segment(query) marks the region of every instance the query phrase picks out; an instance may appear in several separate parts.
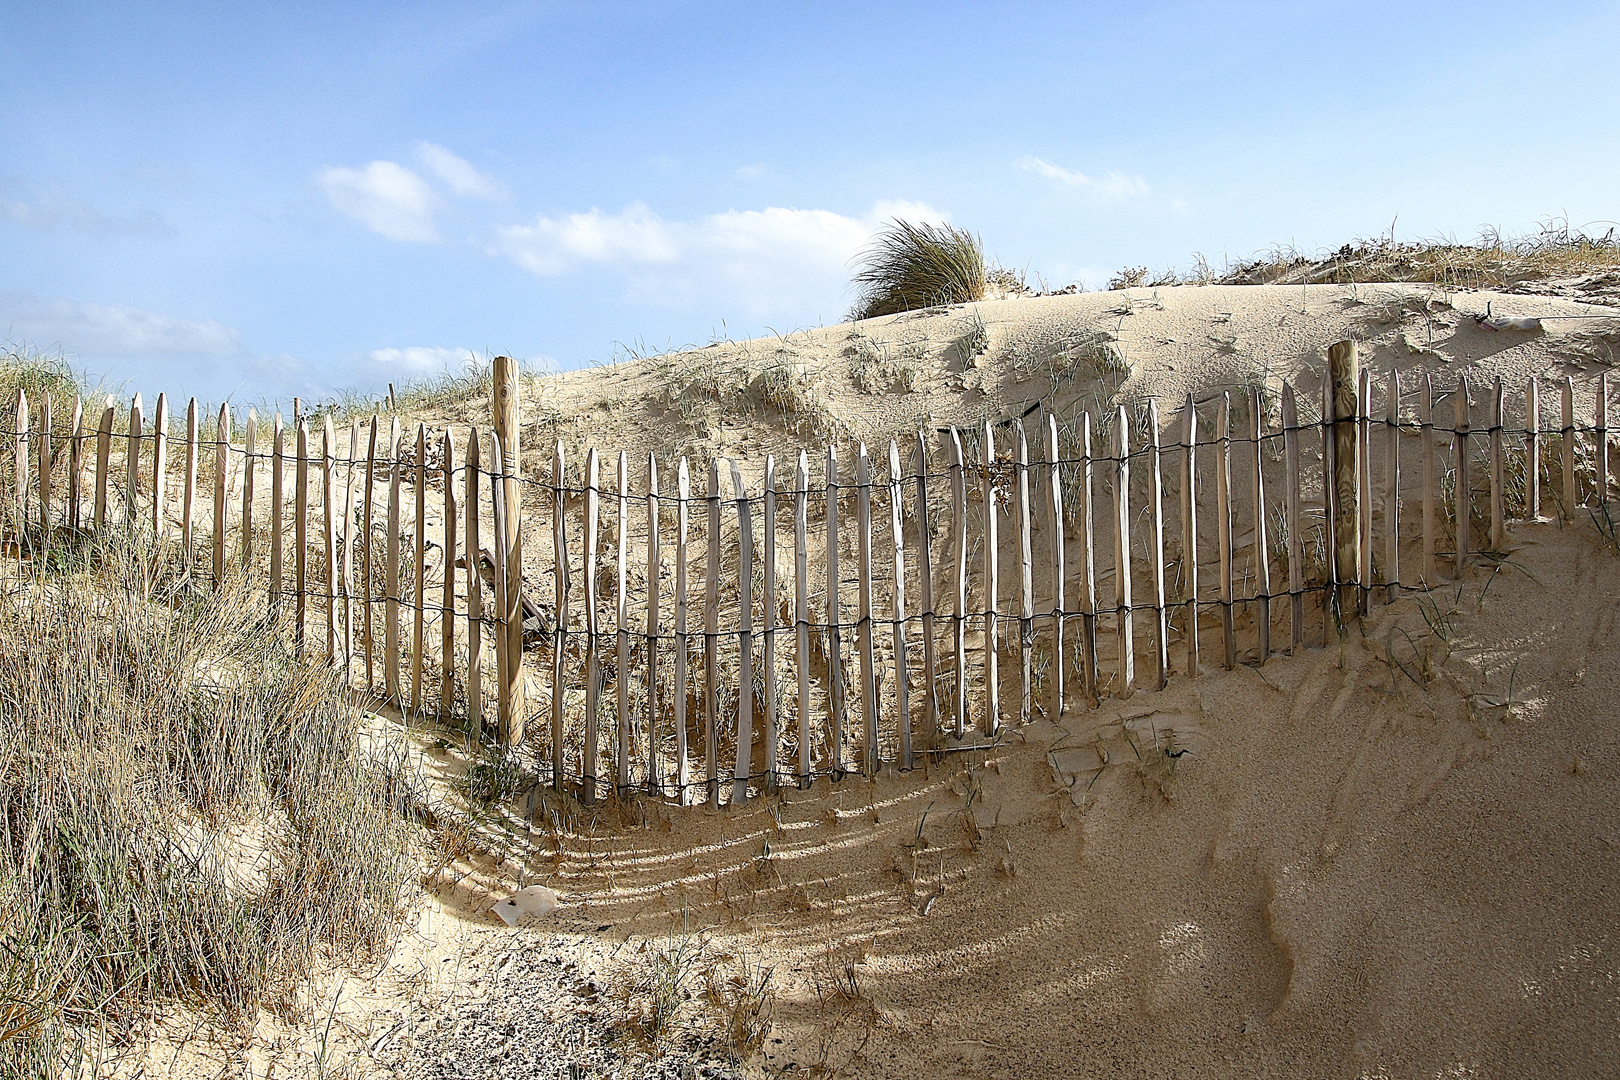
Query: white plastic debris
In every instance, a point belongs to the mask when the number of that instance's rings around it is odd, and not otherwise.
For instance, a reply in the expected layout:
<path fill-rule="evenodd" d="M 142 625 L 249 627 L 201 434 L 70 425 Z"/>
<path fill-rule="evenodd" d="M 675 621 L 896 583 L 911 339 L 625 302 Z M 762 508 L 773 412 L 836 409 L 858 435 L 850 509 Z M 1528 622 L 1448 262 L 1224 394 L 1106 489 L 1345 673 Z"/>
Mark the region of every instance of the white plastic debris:
<path fill-rule="evenodd" d="M 516 926 L 521 919 L 543 916 L 555 909 L 558 903 L 558 894 L 546 886 L 534 885 L 524 888 L 494 905 L 490 910 L 501 918 L 508 927 Z"/>
<path fill-rule="evenodd" d="M 1484 329 L 1495 331 L 1509 330 L 1528 331 L 1536 331 L 1541 329 L 1541 319 L 1534 317 L 1487 316 L 1478 320 L 1479 325 Z"/>

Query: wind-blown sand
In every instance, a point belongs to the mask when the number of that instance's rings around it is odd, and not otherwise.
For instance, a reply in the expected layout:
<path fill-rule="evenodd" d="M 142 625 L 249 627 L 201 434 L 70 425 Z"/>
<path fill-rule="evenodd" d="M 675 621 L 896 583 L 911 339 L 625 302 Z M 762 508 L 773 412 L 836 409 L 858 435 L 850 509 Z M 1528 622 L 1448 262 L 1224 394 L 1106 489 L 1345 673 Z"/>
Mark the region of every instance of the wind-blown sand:
<path fill-rule="evenodd" d="M 530 1076 L 538 1061 L 603 1068 L 601 1055 L 563 1047 L 518 1064 L 535 1015 L 564 1017 L 589 1042 L 624 1014 L 613 987 L 680 932 L 701 932 L 722 978 L 744 960 L 772 968 L 773 1028 L 748 1074 L 871 1077 L 1594 1077 L 1615 1074 L 1620 1054 L 1620 735 L 1612 705 L 1620 685 L 1620 555 L 1584 520 L 1516 526 L 1508 560 L 1373 612 L 1341 641 L 1263 666 L 1172 678 L 1169 689 L 1013 729 L 1000 747 L 933 760 L 915 772 L 818 785 L 722 813 L 645 803 L 622 808 L 513 803 L 514 832 L 485 828 L 476 853 L 441 870 L 388 967 L 311 989 L 317 1020 L 339 1002 L 329 1042 L 356 1071 L 417 1076 Z M 772 365 L 789 365 L 832 423 L 863 437 L 1019 415 L 1027 406 L 1154 394 L 1165 400 L 1318 370 L 1327 344 L 1355 335 L 1372 370 L 1502 379 L 1516 391 L 1529 374 L 1574 375 L 1586 398 L 1620 336 L 1620 312 L 1542 296 L 1462 293 L 1408 286 L 1187 287 L 1010 300 L 715 346 L 670 358 L 549 377 L 526 387 L 526 439 L 642 452 L 679 450 L 759 459 L 797 444 L 793 416 L 751 405 L 743 390 Z M 862 391 L 850 378 L 862 345 L 853 333 L 912 355 L 912 392 Z M 258 1046 L 217 1053 L 286 1076 L 319 1033 L 266 1022 Z M 1129 373 L 1054 380 L 1042 371 L 1101 332 L 1112 336 Z M 535 881 L 560 891 L 558 911 L 513 931 L 487 912 L 494 900 Z M 728 371 L 736 399 L 688 398 L 685 411 L 659 383 Z M 1498 315 L 1578 315 L 1533 334 L 1479 328 L 1487 302 Z M 951 344 L 972 332 L 976 312 L 988 338 L 980 355 Z M 487 403 L 473 402 L 441 419 L 484 422 Z M 1423 641 L 1432 676 L 1411 676 Z M 454 768 L 447 752 L 428 750 L 431 768 Z M 1180 757 L 1153 751 L 1169 729 Z"/>

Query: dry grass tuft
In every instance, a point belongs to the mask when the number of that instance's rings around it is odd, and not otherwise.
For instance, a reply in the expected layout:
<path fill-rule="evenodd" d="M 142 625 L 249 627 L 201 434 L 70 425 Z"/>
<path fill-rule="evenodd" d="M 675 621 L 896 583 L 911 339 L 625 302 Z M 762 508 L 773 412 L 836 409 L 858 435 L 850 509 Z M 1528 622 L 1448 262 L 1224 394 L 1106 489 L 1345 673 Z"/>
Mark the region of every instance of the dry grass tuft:
<path fill-rule="evenodd" d="M 950 225 L 915 224 L 897 219 L 876 235 L 870 247 L 859 256 L 859 268 L 852 279 L 862 293 L 850 315 L 854 321 L 946 304 L 983 300 L 990 280 L 979 236 Z"/>

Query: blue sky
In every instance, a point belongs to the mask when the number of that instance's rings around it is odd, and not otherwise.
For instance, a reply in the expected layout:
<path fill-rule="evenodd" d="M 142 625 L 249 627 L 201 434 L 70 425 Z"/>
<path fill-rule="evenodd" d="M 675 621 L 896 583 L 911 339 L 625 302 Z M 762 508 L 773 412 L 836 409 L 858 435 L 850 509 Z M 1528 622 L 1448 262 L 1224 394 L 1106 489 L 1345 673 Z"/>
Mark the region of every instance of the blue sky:
<path fill-rule="evenodd" d="M 994 258 L 1052 283 L 1098 287 L 1122 264 L 1186 267 L 1199 252 L 1216 265 L 1280 243 L 1312 250 L 1371 235 L 1474 237 L 1483 223 L 1517 234 L 1556 214 L 1578 225 L 1618 218 L 1620 84 L 1610 70 L 1620 4 L 1383 3 L 953 3 L 93 4 L 0 2 L 0 338 L 56 352 L 131 389 L 252 400 L 377 387 L 497 351 L 568 369 L 612 357 L 617 342 L 656 348 L 838 322 L 850 304 L 848 260 L 888 216 L 946 220 L 979 231 Z"/>

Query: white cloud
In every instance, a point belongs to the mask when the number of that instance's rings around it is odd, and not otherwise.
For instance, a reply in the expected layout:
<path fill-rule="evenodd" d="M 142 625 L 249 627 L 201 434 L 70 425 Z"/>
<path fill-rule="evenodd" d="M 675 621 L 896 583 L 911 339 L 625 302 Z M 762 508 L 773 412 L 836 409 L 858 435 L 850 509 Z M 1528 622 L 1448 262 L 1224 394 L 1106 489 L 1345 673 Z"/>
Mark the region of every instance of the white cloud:
<path fill-rule="evenodd" d="M 213 321 L 190 321 L 122 305 L 105 305 L 37 296 L 25 291 L 0 291 L 0 327 L 7 338 L 86 357 L 238 357 L 246 355 L 239 330 Z"/>
<path fill-rule="evenodd" d="M 28 228 L 46 230 L 60 226 L 95 236 L 161 234 L 169 231 L 162 218 L 149 211 L 127 218 L 108 216 L 84 201 L 69 195 L 58 186 L 27 183 L 13 178 L 0 179 L 0 219 Z"/>
<path fill-rule="evenodd" d="M 636 299 L 662 306 L 684 306 L 711 299 L 740 303 L 751 315 L 802 311 L 820 304 L 838 303 L 846 288 L 849 260 L 861 250 L 878 227 L 892 217 L 938 222 L 946 216 L 922 203 L 880 202 L 859 219 L 830 211 L 775 207 L 716 213 L 688 222 L 666 221 L 639 201 L 613 215 L 596 210 L 553 218 L 541 215 L 533 224 L 501 227 L 491 250 L 542 276 L 555 276 L 583 267 L 600 267 L 624 274 Z"/>
<path fill-rule="evenodd" d="M 386 238 L 402 242 L 429 243 L 439 239 L 434 219 L 439 207 L 439 196 L 417 172 L 395 162 L 379 160 L 357 169 L 330 166 L 316 175 L 316 182 L 325 192 L 335 208 Z"/>
<path fill-rule="evenodd" d="M 502 185 L 481 172 L 469 162 L 443 147 L 432 143 L 422 142 L 417 145 L 417 156 L 422 165 L 446 184 L 455 195 L 495 201 L 507 198 L 509 194 Z"/>
<path fill-rule="evenodd" d="M 1141 176 L 1130 176 L 1114 171 L 1099 179 L 1048 162 L 1030 155 L 1025 155 L 1014 161 L 1014 167 L 1023 171 L 1033 172 L 1073 189 L 1087 192 L 1102 202 L 1117 202 L 1147 197 L 1151 191 Z"/>
<path fill-rule="evenodd" d="M 735 170 L 734 175 L 737 179 L 748 181 L 755 181 L 763 179 L 769 175 L 766 165 L 756 163 L 742 166 Z"/>
<path fill-rule="evenodd" d="M 444 370 L 466 361 L 475 355 L 474 350 L 421 346 L 400 348 L 390 347 L 375 349 L 364 355 L 365 361 L 371 365 L 410 377 Z"/>

